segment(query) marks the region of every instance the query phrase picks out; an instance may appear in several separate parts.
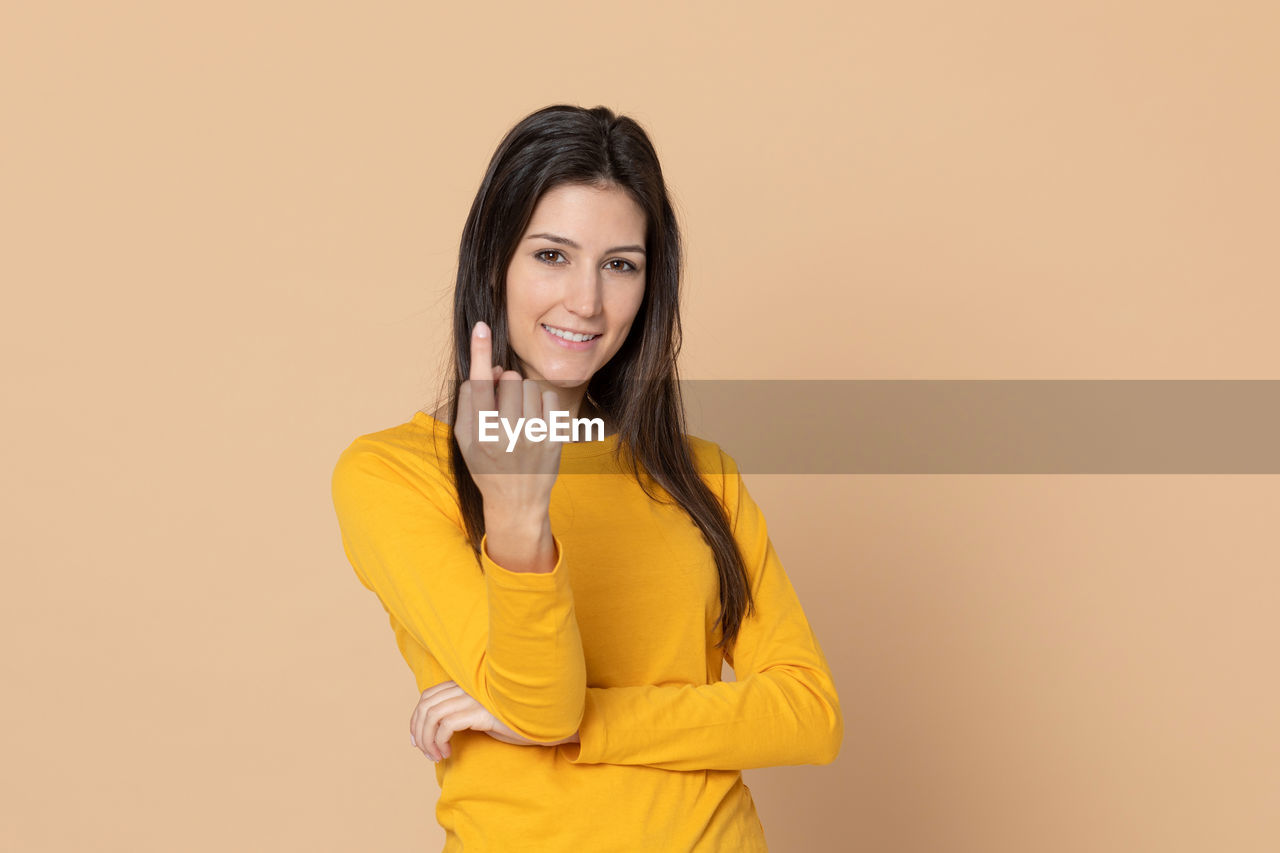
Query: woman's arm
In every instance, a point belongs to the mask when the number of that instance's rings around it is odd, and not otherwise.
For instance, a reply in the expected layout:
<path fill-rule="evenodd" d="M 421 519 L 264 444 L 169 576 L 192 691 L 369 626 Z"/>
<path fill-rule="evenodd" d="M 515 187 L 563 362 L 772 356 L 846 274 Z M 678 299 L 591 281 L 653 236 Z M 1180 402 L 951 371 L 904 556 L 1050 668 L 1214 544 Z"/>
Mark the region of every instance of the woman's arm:
<path fill-rule="evenodd" d="M 731 770 L 780 765 L 829 764 L 837 756 L 843 736 L 843 718 L 830 669 L 768 535 L 763 514 L 745 488 L 733 459 L 721 451 L 725 473 L 723 497 L 731 511 L 735 539 L 743 552 L 757 610 L 743 619 L 730 662 L 739 680 L 709 684 L 587 688 L 584 715 L 578 732 L 580 744 L 559 747 L 572 763 L 640 764 L 675 770 Z"/>
<path fill-rule="evenodd" d="M 563 754 L 572 762 L 646 765 L 673 770 L 730 770 L 782 765 L 827 764 L 836 759 L 843 736 L 843 719 L 831 673 L 793 589 L 767 535 L 763 517 L 735 471 L 728 487 L 735 513 L 735 539 L 743 546 L 757 610 L 743 621 L 732 660 L 740 680 L 710 684 L 586 688 L 586 707 L 579 732 L 566 743 Z M 447 740 L 453 732 L 467 727 L 494 734 L 485 708 L 465 697 L 452 698 L 437 685 L 424 691 L 411 719 L 411 729 L 421 739 L 415 744 L 432 758 L 448 754 Z"/>
<path fill-rule="evenodd" d="M 454 733 L 464 730 L 473 730 L 485 733 L 495 739 L 508 744 L 523 746 L 553 746 L 565 743 L 578 743 L 578 738 L 576 733 L 560 741 L 546 744 L 533 742 L 521 737 L 504 725 L 486 708 L 451 681 L 444 681 L 424 690 L 410 717 L 410 743 L 435 762 L 451 756 L 450 738 Z"/>
<path fill-rule="evenodd" d="M 545 743 L 560 741 L 577 730 L 584 708 L 585 666 L 562 541 L 552 535 L 551 571 L 510 571 L 492 559 L 487 536 L 482 540 L 481 571 L 461 525 L 442 510 L 454 500 L 444 489 L 405 467 L 401 449 L 361 436 L 340 455 L 332 475 L 332 494 L 345 552 L 362 584 L 375 593 L 388 614 L 433 656 L 453 681 L 522 738 Z M 523 546 L 518 534 L 503 537 L 504 554 Z M 538 529 L 537 538 L 551 533 Z"/>

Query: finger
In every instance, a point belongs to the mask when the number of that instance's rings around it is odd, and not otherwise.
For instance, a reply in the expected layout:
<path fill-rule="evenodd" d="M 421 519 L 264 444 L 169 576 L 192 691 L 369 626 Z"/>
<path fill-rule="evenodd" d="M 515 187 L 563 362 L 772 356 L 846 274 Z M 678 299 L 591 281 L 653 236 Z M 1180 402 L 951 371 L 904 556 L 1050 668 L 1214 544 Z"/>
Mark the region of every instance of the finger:
<path fill-rule="evenodd" d="M 450 713 L 464 707 L 473 700 L 458 687 L 437 694 L 425 704 L 425 708 L 417 735 L 417 743 L 426 755 L 434 761 L 440 761 L 443 757 L 436 741 L 436 732 L 441 721 Z"/>
<path fill-rule="evenodd" d="M 440 705 L 454 697 L 468 695 L 451 682 L 449 686 L 435 692 L 428 698 L 419 702 L 415 712 L 415 720 L 413 724 L 413 738 L 418 748 L 433 761 L 437 761 L 441 758 L 434 748 L 432 742 L 434 726 L 440 715 Z"/>
<path fill-rule="evenodd" d="M 411 721 L 411 740 L 418 749 L 426 756 L 435 760 L 431 754 L 425 733 L 426 714 L 431 705 L 430 701 L 419 701 L 416 706 Z"/>
<path fill-rule="evenodd" d="M 410 725 L 411 745 L 418 747 L 417 734 L 421 717 L 430 705 L 430 699 L 451 686 L 458 686 L 452 681 L 446 681 L 428 688 L 423 691 L 411 714 Z"/>
<path fill-rule="evenodd" d="M 493 377 L 492 386 L 494 390 L 495 403 L 491 408 L 496 411 L 499 406 L 500 391 L 502 386 L 501 379 L 502 375 L 507 371 L 500 365 L 493 365 Z M 498 431 L 501 435 L 501 430 Z"/>
<path fill-rule="evenodd" d="M 482 321 L 478 321 L 471 331 L 470 346 L 471 357 L 469 377 L 473 385 L 473 398 L 478 410 L 491 410 L 493 401 L 492 384 L 493 379 L 492 344 L 489 327 Z"/>
<path fill-rule="evenodd" d="M 460 384 L 459 391 L 457 412 L 453 426 L 453 433 L 462 448 L 468 448 L 472 439 L 478 435 L 472 389 L 472 382 L 464 381 Z"/>
<path fill-rule="evenodd" d="M 501 418 L 505 419 L 514 427 L 518 420 L 523 416 L 523 379 L 517 371 L 506 371 L 500 376 L 498 396 L 498 408 Z M 505 430 L 502 431 L 505 439 Z"/>
<path fill-rule="evenodd" d="M 457 710 L 453 710 L 443 716 L 437 728 L 434 745 L 444 759 L 452 756 L 451 736 L 456 732 L 476 728 L 487 715 L 485 710 L 472 701 L 468 701 L 464 704 L 460 703 Z"/>
<path fill-rule="evenodd" d="M 444 760 L 452 756 L 449 740 L 454 732 L 460 730 L 468 728 L 463 718 L 466 712 L 457 712 L 443 718 L 436 730 L 434 746 Z"/>
<path fill-rule="evenodd" d="M 433 761 L 448 756 L 447 742 L 455 730 L 468 727 L 463 718 L 468 711 L 476 710 L 478 704 L 470 696 L 459 690 L 457 695 L 451 695 L 447 698 L 442 699 L 428 710 L 426 716 L 426 724 L 423 728 L 424 743 L 437 757 Z"/>
<path fill-rule="evenodd" d="M 541 391 L 537 381 L 527 379 L 522 382 L 523 406 L 523 416 L 527 418 L 544 418 Z"/>
<path fill-rule="evenodd" d="M 450 681 L 448 688 L 436 692 L 428 699 L 419 703 L 421 714 L 416 737 L 417 745 L 427 757 L 434 761 L 440 761 L 443 757 L 433 741 L 433 726 L 447 710 L 444 705 L 452 700 L 456 700 L 460 697 L 466 698 L 467 694 Z"/>
<path fill-rule="evenodd" d="M 558 397 L 554 390 L 546 390 L 541 393 L 543 412 L 542 417 L 550 422 L 552 411 L 560 411 Z"/>

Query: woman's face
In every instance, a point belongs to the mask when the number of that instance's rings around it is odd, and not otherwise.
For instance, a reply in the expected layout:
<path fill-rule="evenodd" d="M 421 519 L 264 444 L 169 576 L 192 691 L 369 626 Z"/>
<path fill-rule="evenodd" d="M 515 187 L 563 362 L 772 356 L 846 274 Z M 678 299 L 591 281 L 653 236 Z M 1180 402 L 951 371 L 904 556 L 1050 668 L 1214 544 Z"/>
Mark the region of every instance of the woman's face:
<path fill-rule="evenodd" d="M 519 371 L 525 379 L 543 380 L 562 389 L 582 386 L 621 349 L 644 296 L 646 273 L 646 218 L 641 208 L 621 188 L 566 184 L 547 191 L 538 202 L 506 272 L 507 321 L 510 344 L 520 362 Z M 562 333 L 585 333 L 596 336 L 583 342 L 563 339 Z"/>

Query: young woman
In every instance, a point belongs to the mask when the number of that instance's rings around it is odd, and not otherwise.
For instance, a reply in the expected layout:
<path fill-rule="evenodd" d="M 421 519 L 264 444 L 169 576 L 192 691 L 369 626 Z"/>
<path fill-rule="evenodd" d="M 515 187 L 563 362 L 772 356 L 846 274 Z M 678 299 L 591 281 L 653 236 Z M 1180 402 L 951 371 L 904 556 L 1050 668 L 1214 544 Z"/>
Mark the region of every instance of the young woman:
<path fill-rule="evenodd" d="M 333 473 L 333 496 L 346 554 L 363 585 L 378 596 L 421 693 L 410 719 L 410 742 L 434 760 L 441 792 L 436 811 L 449 851 L 755 851 L 768 849 L 742 769 L 834 761 L 844 726 L 830 670 L 733 459 L 713 442 L 685 434 L 677 371 L 682 243 L 655 150 L 637 122 L 606 110 L 558 105 L 539 110 L 518 123 L 497 146 L 463 229 L 454 302 L 453 373 L 445 404 L 395 427 L 358 437 L 340 456 Z M 591 440 L 565 441 L 519 426 L 553 421 L 552 411 L 604 425 Z M 733 667 L 736 681 L 720 681 L 723 660 Z"/>

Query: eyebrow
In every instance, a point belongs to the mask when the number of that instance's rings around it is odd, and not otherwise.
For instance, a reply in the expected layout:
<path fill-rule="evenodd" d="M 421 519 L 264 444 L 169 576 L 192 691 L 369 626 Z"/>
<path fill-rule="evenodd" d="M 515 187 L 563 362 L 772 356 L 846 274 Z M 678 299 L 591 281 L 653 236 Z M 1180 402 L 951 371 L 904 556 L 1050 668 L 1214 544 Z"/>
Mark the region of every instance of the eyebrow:
<path fill-rule="evenodd" d="M 536 239 L 541 238 L 576 249 L 581 249 L 581 246 L 571 239 L 550 233 L 540 233 L 529 235 L 526 240 Z M 644 247 L 637 245 L 616 246 L 605 250 L 605 254 L 616 252 L 635 252 L 641 254 L 646 254 Z"/>

